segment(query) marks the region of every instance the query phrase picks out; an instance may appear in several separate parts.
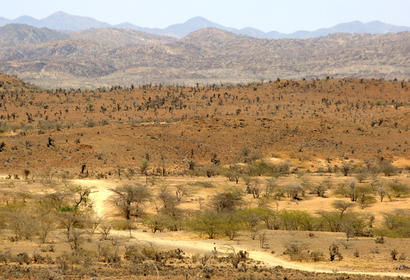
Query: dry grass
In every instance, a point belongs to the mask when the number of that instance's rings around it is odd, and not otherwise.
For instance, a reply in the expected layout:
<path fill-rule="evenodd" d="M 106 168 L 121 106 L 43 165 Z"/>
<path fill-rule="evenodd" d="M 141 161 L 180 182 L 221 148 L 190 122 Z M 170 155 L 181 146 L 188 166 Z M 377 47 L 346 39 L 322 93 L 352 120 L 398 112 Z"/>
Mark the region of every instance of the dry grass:
<path fill-rule="evenodd" d="M 291 172 L 274 179 L 279 186 L 305 182 L 315 185 L 328 181 L 330 188 L 322 198 L 308 191 L 298 200 L 288 197 L 266 200 L 266 206 L 276 210 L 302 210 L 314 216 L 321 210 L 331 211 L 335 200 L 349 200 L 335 195 L 338 185 L 353 180 L 368 159 L 376 159 L 378 163 L 391 160 L 401 171 L 388 177 L 380 173 L 363 178 L 357 185 L 362 186 L 377 182 L 387 184 L 396 180 L 406 185 L 410 183 L 408 168 L 410 153 L 407 142 L 409 138 L 409 82 L 343 79 L 331 79 L 324 81 L 279 81 L 267 84 L 252 84 L 244 86 L 178 87 L 150 87 L 88 91 L 47 91 L 30 86 L 13 77 L 0 76 L 2 142 L 6 145 L 0 153 L 0 201 L 2 205 L 31 202 L 42 195 L 60 190 L 70 184 L 89 187 L 93 209 L 97 216 L 116 222 L 116 229 L 129 226 L 112 203 L 112 188 L 123 185 L 140 183 L 147 185 L 154 198 L 144 204 L 144 211 L 149 217 L 159 213 L 161 205 L 157 196 L 165 185 L 171 195 L 181 186 L 186 190 L 177 207 L 186 217 L 209 207 L 212 196 L 226 189 L 235 188 L 245 194 L 246 182 L 242 176 L 237 184 L 220 175 L 207 177 L 203 167 L 221 170 L 235 164 L 246 170 L 245 159 L 262 157 L 266 163 L 289 164 Z M 275 231 L 258 228 L 257 236 L 266 231 L 266 248 L 261 250 L 258 237 L 253 241 L 248 231 L 240 231 L 234 241 L 229 241 L 220 236 L 215 241 L 204 240 L 203 236 L 187 231 L 167 232 L 150 235 L 150 229 L 141 218 L 130 223 L 138 229 L 133 232 L 136 239 L 159 243 L 167 248 L 183 245 L 191 253 L 213 250 L 213 241 L 220 247 L 228 244 L 249 250 L 262 259 L 269 256 L 275 265 L 281 262 L 294 268 L 309 267 L 314 270 L 323 267 L 329 269 L 368 271 L 394 271 L 399 264 L 410 266 L 408 258 L 392 262 L 390 254 L 395 248 L 401 256 L 410 250 L 409 239 L 386 239 L 385 244 L 376 244 L 374 238 L 352 238 L 348 241 L 343 233 Z M 357 204 L 354 211 L 375 216 L 374 226 L 382 225 L 384 213 L 392 213 L 397 209 L 408 209 L 410 200 L 407 196 L 377 202 L 362 210 Z M 283 253 L 287 244 L 295 241 L 302 242 L 308 250 L 322 252 L 325 259 L 315 264 L 305 263 L 299 264 L 289 263 Z M 37 240 L 10 242 L 11 231 L 4 231 L 0 245 L 0 250 L 10 250 L 14 255 L 23 251 L 33 254 L 40 249 Z M 50 240 L 57 253 L 49 252 L 56 256 L 69 249 L 60 228 L 51 234 Z M 327 261 L 329 245 L 337 243 L 345 259 L 332 263 Z M 247 193 L 240 208 L 256 208 L 261 201 Z M 121 230 L 111 233 L 122 240 L 122 250 L 134 241 L 125 238 L 129 233 Z M 253 184 L 259 186 L 263 197 L 268 176 L 253 177 Z M 348 161 L 355 169 L 345 177 L 339 168 Z M 89 237 L 84 247 L 95 250 L 97 236 Z M 143 160 L 148 160 L 147 176 L 139 174 Z M 278 273 L 271 271 L 272 275 L 291 276 L 300 273 L 287 271 Z M 231 271 L 222 269 L 213 276 L 223 278 Z M 195 163 L 194 170 L 187 172 L 188 163 Z M 306 272 L 305 279 L 315 279 L 313 275 Z M 164 168 L 166 176 L 157 176 Z"/>
<path fill-rule="evenodd" d="M 246 86 L 184 87 L 148 87 L 132 89 L 116 89 L 105 91 L 52 91 L 36 90 L 15 79 L 2 75 L 5 85 L 0 91 L 5 96 L 1 123 L 8 126 L 2 140 L 6 145 L 5 150 L 0 153 L 0 160 L 5 163 L 0 168 L 3 173 L 21 173 L 25 168 L 34 171 L 50 166 L 59 170 L 65 169 L 78 174 L 82 164 L 86 164 L 90 176 L 117 174 L 118 169 L 122 169 L 123 173 L 130 168 L 138 173 L 141 162 L 148 154 L 150 158 L 150 173 L 163 166 L 170 172 L 187 169 L 185 158 L 191 158 L 198 164 L 209 164 L 213 153 L 224 164 L 235 163 L 241 160 L 240 155 L 245 148 L 264 157 L 274 155 L 294 159 L 293 165 L 314 171 L 318 168 L 326 169 L 338 164 L 343 159 L 387 158 L 395 160 L 404 167 L 408 165 L 409 113 L 409 83 L 368 80 L 337 79 L 325 81 L 283 81 L 266 84 L 251 84 Z M 55 141 L 55 147 L 47 147 L 49 135 Z"/>

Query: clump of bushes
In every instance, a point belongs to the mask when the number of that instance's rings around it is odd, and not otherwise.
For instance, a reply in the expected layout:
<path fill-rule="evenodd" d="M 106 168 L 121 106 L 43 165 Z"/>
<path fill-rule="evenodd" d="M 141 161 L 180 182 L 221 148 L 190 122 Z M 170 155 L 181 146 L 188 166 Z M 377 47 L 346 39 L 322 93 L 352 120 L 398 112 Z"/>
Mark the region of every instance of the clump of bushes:
<path fill-rule="evenodd" d="M 291 165 L 287 162 L 277 164 L 269 163 L 263 160 L 259 160 L 249 163 L 248 165 L 243 172 L 244 173 L 249 176 L 266 176 L 277 177 L 289 174 Z"/>
<path fill-rule="evenodd" d="M 283 253 L 284 255 L 288 255 L 292 261 L 298 261 L 303 262 L 301 261 L 310 262 L 316 262 L 324 260 L 324 255 L 322 252 L 318 251 L 310 251 L 307 244 L 300 242 L 295 242 L 297 241 L 289 243 L 285 246 L 285 250 Z"/>
<path fill-rule="evenodd" d="M 384 214 L 384 221 L 381 227 L 376 229 L 376 233 L 381 236 L 391 237 L 396 238 L 410 238 L 410 210 L 406 210 L 402 209 L 403 210 L 397 210 L 392 213 L 388 213 Z"/>

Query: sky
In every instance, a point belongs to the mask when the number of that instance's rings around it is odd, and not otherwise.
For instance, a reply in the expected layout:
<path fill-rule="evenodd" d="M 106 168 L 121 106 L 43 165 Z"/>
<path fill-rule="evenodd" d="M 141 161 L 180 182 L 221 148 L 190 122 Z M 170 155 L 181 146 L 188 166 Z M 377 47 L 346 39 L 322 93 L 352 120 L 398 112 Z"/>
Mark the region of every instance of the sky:
<path fill-rule="evenodd" d="M 298 30 L 313 30 L 355 20 L 366 22 L 377 20 L 396 25 L 410 26 L 410 0 L 275 0 L 13 0 L 1 5 L 0 16 L 11 19 L 23 15 L 28 15 L 37 18 L 42 18 L 58 11 L 62 11 L 76 15 L 92 17 L 111 24 L 117 24 L 127 22 L 146 27 L 158 27 L 162 28 L 175 23 L 181 23 L 194 16 L 202 16 L 212 21 L 226 26 L 238 28 L 249 27 L 254 27 L 264 31 L 292 32 Z"/>

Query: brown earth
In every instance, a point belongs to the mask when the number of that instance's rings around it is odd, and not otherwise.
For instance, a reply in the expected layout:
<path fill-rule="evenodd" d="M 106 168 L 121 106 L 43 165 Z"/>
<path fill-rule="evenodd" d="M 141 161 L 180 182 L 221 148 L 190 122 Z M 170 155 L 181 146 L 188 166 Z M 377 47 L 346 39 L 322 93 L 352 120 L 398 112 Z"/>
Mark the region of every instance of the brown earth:
<path fill-rule="evenodd" d="M 71 170 L 78 173 L 82 164 L 86 164 L 90 173 L 95 174 L 101 171 L 115 173 L 120 169 L 138 169 L 143 158 L 149 158 L 151 171 L 164 166 L 169 172 L 188 168 L 185 159 L 193 159 L 197 165 L 209 164 L 213 153 L 224 164 L 242 162 L 241 154 L 245 149 L 267 157 L 280 157 L 292 160 L 292 166 L 310 169 L 333 167 L 342 160 L 353 159 L 386 158 L 394 160 L 403 168 L 407 167 L 410 154 L 409 144 L 410 134 L 410 95 L 408 82 L 346 79 L 333 79 L 317 81 L 278 81 L 270 83 L 241 86 L 212 86 L 208 87 L 148 86 L 132 89 L 115 88 L 92 91 L 70 90 L 59 90 L 49 91 L 36 88 L 12 77 L 2 75 L 0 79 L 0 124 L 3 132 L 0 141 L 6 143 L 0 154 L 1 173 L 21 173 L 25 168 L 34 172 L 48 167 Z M 47 146 L 49 136 L 53 144 Z"/>
<path fill-rule="evenodd" d="M 274 80 L 278 77 L 285 79 L 323 78 L 327 76 L 363 78 L 406 79 L 410 77 L 410 63 L 409 59 L 410 45 L 410 32 L 380 35 L 356 34 L 336 34 L 319 38 L 301 40 L 297 39 L 269 40 L 242 36 L 216 29 L 202 29 L 178 40 L 162 36 L 157 36 L 131 30 L 103 29 L 95 29 L 74 33 L 69 36 L 64 33 L 21 25 L 10 25 L 0 29 L 0 72 L 16 75 L 35 84 L 51 88 L 70 87 L 92 88 L 104 86 L 156 83 L 193 85 L 198 82 L 202 84 L 223 83 L 244 83 L 265 80 Z"/>

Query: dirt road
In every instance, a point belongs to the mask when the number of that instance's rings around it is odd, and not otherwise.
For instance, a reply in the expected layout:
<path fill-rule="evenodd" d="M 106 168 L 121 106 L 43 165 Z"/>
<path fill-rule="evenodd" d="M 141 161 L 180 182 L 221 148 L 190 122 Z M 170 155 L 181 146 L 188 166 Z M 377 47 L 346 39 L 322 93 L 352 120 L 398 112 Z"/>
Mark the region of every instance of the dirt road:
<path fill-rule="evenodd" d="M 90 197 L 93 202 L 93 208 L 97 215 L 102 218 L 108 216 L 110 211 L 110 206 L 109 197 L 114 193 L 109 190 L 117 185 L 113 182 L 109 182 L 101 180 L 83 179 L 72 180 L 73 184 L 77 184 L 91 188 L 91 192 Z"/>
<path fill-rule="evenodd" d="M 159 234 L 155 234 L 151 233 L 134 231 L 131 236 L 136 239 L 136 241 L 149 244 L 161 248 L 174 249 L 178 248 L 188 253 L 193 253 L 212 254 L 215 246 L 218 253 L 224 254 L 233 252 L 234 251 L 244 250 L 248 252 L 251 259 L 262 262 L 269 266 L 282 266 L 283 268 L 299 270 L 308 272 L 325 273 L 342 273 L 359 275 L 382 276 L 410 278 L 410 273 L 394 272 L 364 272 L 344 270 L 340 270 L 299 263 L 293 263 L 279 258 L 267 252 L 253 250 L 244 246 L 234 245 L 225 241 L 217 240 L 185 240 L 165 239 Z M 116 231 L 112 234 L 123 237 L 129 236 L 129 232 L 120 231 Z"/>
<path fill-rule="evenodd" d="M 398 272 L 373 272 L 369 271 L 363 272 L 357 271 L 341 270 L 325 267 L 320 267 L 314 265 L 290 262 L 279 258 L 267 252 L 255 250 L 249 247 L 242 245 L 234 245 L 233 242 L 229 242 L 222 240 L 181 240 L 160 234 L 155 234 L 146 232 L 132 231 L 132 237 L 139 242 L 145 242 L 154 246 L 172 249 L 180 248 L 188 253 L 198 253 L 211 254 L 215 247 L 219 253 L 230 253 L 234 251 L 244 250 L 248 252 L 251 259 L 262 262 L 270 266 L 281 266 L 288 269 L 293 269 L 310 272 L 327 273 L 343 273 L 361 275 L 379 276 L 402 277 L 410 278 L 410 273 Z M 94 208 L 97 214 L 102 217 L 107 216 L 109 208 L 108 200 L 112 192 L 108 189 L 117 185 L 113 182 L 109 182 L 100 180 L 75 180 L 74 183 L 90 187 L 92 191 L 91 197 L 94 202 Z M 128 237 L 130 233 L 126 231 L 113 231 L 112 234 L 117 236 Z"/>

